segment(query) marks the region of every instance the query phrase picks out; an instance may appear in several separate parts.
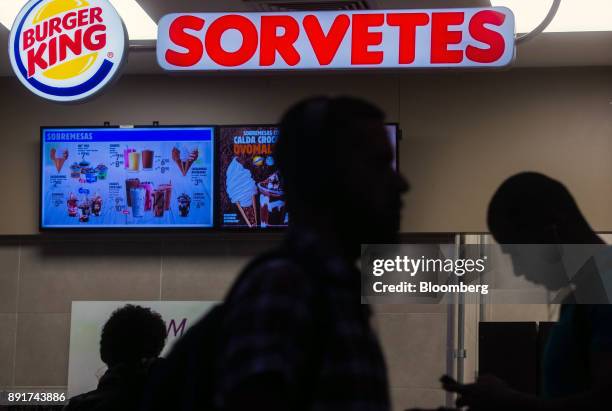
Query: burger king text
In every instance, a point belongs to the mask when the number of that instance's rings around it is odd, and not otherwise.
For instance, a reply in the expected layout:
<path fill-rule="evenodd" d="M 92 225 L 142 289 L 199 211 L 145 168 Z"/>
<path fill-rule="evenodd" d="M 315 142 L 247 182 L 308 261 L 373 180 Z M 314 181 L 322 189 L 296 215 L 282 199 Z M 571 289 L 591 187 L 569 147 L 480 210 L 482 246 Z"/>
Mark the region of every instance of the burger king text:
<path fill-rule="evenodd" d="M 104 48 L 106 44 L 106 27 L 102 18 L 102 9 L 98 7 L 93 7 L 67 13 L 61 17 L 54 17 L 39 23 L 34 27 L 24 31 L 22 44 L 23 50 L 27 52 L 28 77 L 34 76 L 37 68 L 45 71 L 48 67 L 67 60 L 69 49 L 76 55 L 81 55 L 84 48 L 92 52 Z"/>

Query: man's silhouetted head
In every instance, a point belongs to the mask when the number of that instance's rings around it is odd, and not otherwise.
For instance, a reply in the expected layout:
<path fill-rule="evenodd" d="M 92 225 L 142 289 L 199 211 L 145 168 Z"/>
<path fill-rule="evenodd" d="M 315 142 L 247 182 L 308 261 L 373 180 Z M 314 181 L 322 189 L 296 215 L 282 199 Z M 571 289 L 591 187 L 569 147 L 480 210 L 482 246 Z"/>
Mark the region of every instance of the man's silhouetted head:
<path fill-rule="evenodd" d="M 514 176 L 506 180 L 497 191 L 491 201 L 488 212 L 488 225 L 492 234 L 498 243 L 507 244 L 572 244 L 587 243 L 593 240 L 595 236 L 593 231 L 580 211 L 573 197 L 563 184 L 544 175 L 532 172 L 526 172 Z"/>
<path fill-rule="evenodd" d="M 391 167 L 394 156 L 384 124 L 384 114 L 380 109 L 362 100 L 347 97 L 333 98 L 320 97 L 306 100 L 292 107 L 283 117 L 280 127 L 280 134 L 275 154 L 284 183 L 291 223 L 324 225 L 341 237 L 351 236 L 353 243 L 394 241 L 400 225 L 401 195 L 408 189 L 407 182 Z"/>
<path fill-rule="evenodd" d="M 101 359 L 109 368 L 119 364 L 129 364 L 139 362 L 143 360 L 157 358 L 163 349 L 167 335 L 165 323 L 160 315 L 147 308 L 131 305 L 127 305 L 114 312 L 104 326 L 101 337 L 100 348 Z"/>
<path fill-rule="evenodd" d="M 547 289 L 555 291 L 567 286 L 573 273 L 568 273 L 564 266 L 562 244 L 597 244 L 602 242 L 593 231 L 580 211 L 574 199 L 566 187 L 559 182 L 541 174 L 531 172 L 518 174 L 506 180 L 496 192 L 490 204 L 488 214 L 488 224 L 491 232 L 496 241 L 501 244 L 502 251 L 511 257 L 515 276 L 525 276 L 531 282 L 545 286 Z"/>

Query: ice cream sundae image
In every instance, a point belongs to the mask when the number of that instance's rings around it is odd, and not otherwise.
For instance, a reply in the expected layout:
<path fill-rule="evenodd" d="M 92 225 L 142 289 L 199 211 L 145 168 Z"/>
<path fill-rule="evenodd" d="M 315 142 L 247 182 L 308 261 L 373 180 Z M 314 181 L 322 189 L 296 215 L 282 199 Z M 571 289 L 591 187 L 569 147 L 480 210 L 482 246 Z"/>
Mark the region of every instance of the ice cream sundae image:
<path fill-rule="evenodd" d="M 179 213 L 181 217 L 188 217 L 190 209 L 191 199 L 187 194 L 183 193 L 178 197 Z"/>
<path fill-rule="evenodd" d="M 56 150 L 58 149 L 52 148 L 50 151 L 50 156 L 52 161 L 54 162 L 57 172 L 60 173 L 62 169 L 64 164 L 67 160 L 69 158 L 69 154 L 68 150 L 64 149 Z"/>
<path fill-rule="evenodd" d="M 80 222 L 85 223 L 89 222 L 89 220 L 91 213 L 91 205 L 90 201 L 86 199 L 82 204 L 80 204 L 78 208 L 80 209 L 81 213 L 79 219 Z"/>
<path fill-rule="evenodd" d="M 198 160 L 199 156 L 199 151 L 197 148 L 192 150 L 184 146 L 180 148 L 175 147 L 172 151 L 172 158 L 179 168 L 183 176 L 186 176 L 194 162 Z"/>
<path fill-rule="evenodd" d="M 226 178 L 226 187 L 227 193 L 232 203 L 236 205 L 249 228 L 257 226 L 256 199 L 257 191 L 257 187 L 250 171 L 243 166 L 235 156 L 227 169 Z M 255 223 L 251 222 L 247 216 L 244 209 L 249 207 L 253 207 L 253 213 L 255 217 Z"/>
<path fill-rule="evenodd" d="M 94 216 L 99 217 L 101 213 L 102 207 L 102 198 L 100 195 L 96 195 L 96 197 L 92 200 L 91 205 L 92 210 L 91 210 Z"/>
<path fill-rule="evenodd" d="M 286 225 L 286 205 L 284 197 L 284 193 L 278 173 L 275 172 L 262 182 L 257 185 L 260 193 L 260 211 L 261 227 L 278 227 Z"/>
<path fill-rule="evenodd" d="M 71 193 L 67 201 L 68 212 L 68 216 L 71 217 L 77 217 L 79 208 L 78 207 L 78 200 L 76 196 L 72 193 Z"/>

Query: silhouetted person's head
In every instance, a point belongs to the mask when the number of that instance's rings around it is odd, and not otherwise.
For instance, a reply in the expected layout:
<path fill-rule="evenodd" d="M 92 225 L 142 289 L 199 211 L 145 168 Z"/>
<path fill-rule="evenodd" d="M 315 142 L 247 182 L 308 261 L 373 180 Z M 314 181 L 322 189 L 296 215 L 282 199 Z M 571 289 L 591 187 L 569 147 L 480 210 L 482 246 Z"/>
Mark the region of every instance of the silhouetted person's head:
<path fill-rule="evenodd" d="M 488 226 L 495 240 L 502 245 L 502 251 L 510 255 L 516 276 L 525 276 L 529 281 L 542 285 L 551 290 L 557 290 L 568 284 L 570 273 L 566 273 L 559 244 L 596 244 L 601 242 L 593 231 L 580 211 L 574 199 L 566 187 L 559 182 L 541 174 L 530 172 L 516 175 L 506 180 L 496 192 L 490 204 L 488 214 Z"/>
<path fill-rule="evenodd" d="M 384 115 L 382 111 L 368 102 L 348 97 L 333 98 L 319 97 L 303 101 L 292 107 L 283 117 L 275 155 L 285 186 L 290 219 L 295 224 L 315 225 L 329 230 L 339 237 L 356 243 L 365 242 L 381 242 L 394 240 L 400 225 L 401 195 L 408 190 L 407 182 L 391 167 L 394 154 L 384 124 Z"/>
<path fill-rule="evenodd" d="M 497 191 L 491 201 L 488 212 L 488 224 L 490 231 L 498 243 L 505 244 L 579 244 L 588 243 L 596 239 L 594 232 L 579 209 L 573 197 L 563 184 L 544 175 L 532 172 L 526 172 L 514 176 L 506 180 Z"/>
<path fill-rule="evenodd" d="M 132 364 L 147 359 L 157 358 L 163 349 L 167 335 L 165 322 L 159 314 L 147 308 L 131 305 L 127 305 L 114 312 L 104 326 L 101 337 L 100 348 L 101 359 L 109 368 L 121 364 Z"/>

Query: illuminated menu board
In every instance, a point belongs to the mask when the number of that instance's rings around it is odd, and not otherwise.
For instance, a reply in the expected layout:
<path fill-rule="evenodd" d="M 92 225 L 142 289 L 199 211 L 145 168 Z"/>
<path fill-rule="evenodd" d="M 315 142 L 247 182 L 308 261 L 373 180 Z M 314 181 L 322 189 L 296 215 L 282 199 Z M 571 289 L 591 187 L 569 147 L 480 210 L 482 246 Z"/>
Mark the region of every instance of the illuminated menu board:
<path fill-rule="evenodd" d="M 167 128 L 156 127 L 152 128 L 90 128 L 76 129 L 42 128 L 41 219 L 41 229 L 180 228 L 204 228 L 213 227 L 214 185 L 214 127 Z"/>

